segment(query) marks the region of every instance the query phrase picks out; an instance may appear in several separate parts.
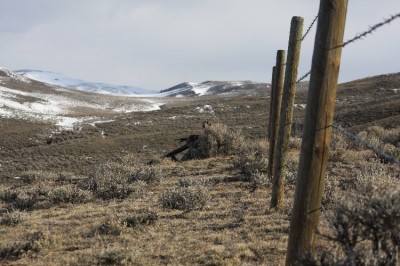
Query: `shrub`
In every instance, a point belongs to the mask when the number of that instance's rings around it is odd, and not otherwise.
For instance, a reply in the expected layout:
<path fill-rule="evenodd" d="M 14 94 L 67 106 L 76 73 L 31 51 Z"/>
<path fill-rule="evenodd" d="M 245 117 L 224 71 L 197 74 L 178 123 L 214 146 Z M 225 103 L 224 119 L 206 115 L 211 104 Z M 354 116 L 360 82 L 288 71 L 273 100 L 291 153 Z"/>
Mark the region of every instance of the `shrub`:
<path fill-rule="evenodd" d="M 330 160 L 337 161 L 344 161 L 346 160 L 345 155 L 349 148 L 349 145 L 345 137 L 340 132 L 334 131 L 332 134 L 332 136 L 330 144 L 330 152 L 329 154 Z"/>
<path fill-rule="evenodd" d="M 395 157 L 400 159 L 400 127 L 395 128 L 391 129 L 385 129 L 381 127 L 377 126 L 373 126 L 368 128 L 364 131 L 358 133 L 358 137 L 378 148 Z"/>
<path fill-rule="evenodd" d="M 189 211 L 203 208 L 207 203 L 210 199 L 210 195 L 208 191 L 205 187 L 200 185 L 184 187 L 178 187 L 172 188 L 165 190 L 159 200 L 163 208 L 174 209 Z"/>
<path fill-rule="evenodd" d="M 234 167 L 238 168 L 242 174 L 250 178 L 253 175 L 259 173 L 266 173 L 268 165 L 268 144 L 265 142 L 259 142 L 257 143 L 250 143 L 246 145 L 242 146 L 240 151 L 236 157 L 234 163 Z"/>
<path fill-rule="evenodd" d="M 25 182 L 26 183 L 31 184 L 38 181 L 53 181 L 57 179 L 58 175 L 52 172 L 44 171 L 40 171 L 42 170 L 38 171 L 30 171 L 24 172 L 21 176 L 21 180 Z"/>
<path fill-rule="evenodd" d="M 131 172 L 131 169 L 117 164 L 112 164 L 111 163 L 100 165 L 95 167 L 89 175 L 89 176 L 81 185 L 82 188 L 92 191 L 95 196 L 105 200 L 110 199 L 122 199 L 127 197 L 134 191 L 129 185 L 129 180 Z"/>
<path fill-rule="evenodd" d="M 161 168 L 158 166 L 125 166 L 120 164 L 110 163 L 96 166 L 89 175 L 87 179 L 83 181 L 80 185 L 81 188 L 92 191 L 95 196 L 104 200 L 113 199 L 122 199 L 127 197 L 133 193 L 140 192 L 143 187 L 143 183 L 158 183 L 162 181 L 163 177 Z"/>
<path fill-rule="evenodd" d="M 252 175 L 249 181 L 250 181 L 249 187 L 253 192 L 265 185 L 269 182 L 267 175 L 260 173 L 256 173 Z"/>
<path fill-rule="evenodd" d="M 244 137 L 238 132 L 236 132 L 228 128 L 226 125 L 217 123 L 206 127 L 204 131 L 204 135 L 201 136 L 199 143 L 198 151 L 200 155 L 206 157 L 210 157 L 220 155 L 230 155 L 237 154 L 238 152 L 245 143 Z"/>
<path fill-rule="evenodd" d="M 10 207 L 14 209 L 25 210 L 29 210 L 41 208 L 45 208 L 50 206 L 50 201 L 48 200 L 48 196 L 50 189 L 49 187 L 41 185 L 37 185 L 27 189 L 25 188 L 17 190 L 15 195 L 15 200 L 10 203 Z"/>
<path fill-rule="evenodd" d="M 207 180 L 200 178 L 202 179 L 194 178 L 181 178 L 180 180 L 179 178 L 178 185 L 181 187 L 187 187 L 199 185 L 200 186 L 205 186 L 207 182 Z"/>
<path fill-rule="evenodd" d="M 163 179 L 163 176 L 162 171 L 160 167 L 155 165 L 150 165 L 152 166 L 141 166 L 133 170 L 133 171 L 130 176 L 129 181 L 132 182 L 142 181 L 148 184 L 154 184 L 161 183 Z"/>
<path fill-rule="evenodd" d="M 120 235 L 122 230 L 121 229 L 120 225 L 115 221 L 111 219 L 107 219 L 100 225 L 91 232 L 94 236 L 95 234 L 106 235 L 116 236 Z"/>
<path fill-rule="evenodd" d="M 400 248 L 400 190 L 382 196 L 362 197 L 362 201 L 347 201 L 340 204 L 337 208 L 334 213 L 333 225 L 337 234 L 329 240 L 339 244 L 341 250 L 340 254 L 336 254 L 332 251 L 321 251 L 316 257 L 307 256 L 301 261 L 308 265 L 398 265 Z"/>
<path fill-rule="evenodd" d="M 37 231 L 27 236 L 27 241 L 23 242 L 17 242 L 13 243 L 10 247 L 0 248 L 0 261 L 5 260 L 17 260 L 24 254 L 34 252 L 36 253 L 41 251 L 49 242 L 49 238 L 47 234 L 46 234 L 41 231 Z"/>
<path fill-rule="evenodd" d="M 372 160 L 362 162 L 360 165 L 355 178 L 353 179 L 354 183 L 354 189 L 359 192 L 359 194 L 372 196 L 377 193 L 381 193 L 387 190 L 387 188 L 393 187 L 394 183 L 394 177 L 390 169 L 387 164 L 382 164 L 379 160 L 371 159 Z"/>
<path fill-rule="evenodd" d="M 10 226 L 14 226 L 26 220 L 26 216 L 25 213 L 22 212 L 17 210 L 14 210 L 4 213 L 0 220 L 0 224 Z"/>
<path fill-rule="evenodd" d="M 63 186 L 55 188 L 50 191 L 48 196 L 50 201 L 56 204 L 61 203 L 85 203 L 90 202 L 92 198 L 92 194 L 90 191 L 84 190 L 81 189 L 73 185 L 66 185 L 68 186 Z"/>
<path fill-rule="evenodd" d="M 158 215 L 154 212 L 146 209 L 142 209 L 136 214 L 131 216 L 125 217 L 122 221 L 122 223 L 128 227 L 135 227 L 143 225 L 149 225 L 154 224 L 157 219 L 158 221 Z"/>
<path fill-rule="evenodd" d="M 124 265 L 130 265 L 133 261 L 133 256 L 126 251 L 116 250 L 105 250 L 100 253 L 96 256 L 97 264 L 98 265 L 117 265 L 115 266 Z"/>

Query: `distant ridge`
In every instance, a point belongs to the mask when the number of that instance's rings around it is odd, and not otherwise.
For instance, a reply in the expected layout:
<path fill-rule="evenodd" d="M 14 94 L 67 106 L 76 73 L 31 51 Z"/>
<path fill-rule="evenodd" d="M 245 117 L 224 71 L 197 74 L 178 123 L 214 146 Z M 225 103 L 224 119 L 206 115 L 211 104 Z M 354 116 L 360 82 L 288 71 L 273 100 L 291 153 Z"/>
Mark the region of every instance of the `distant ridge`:
<path fill-rule="evenodd" d="M 158 93 L 157 92 L 133 86 L 117 85 L 106 84 L 106 83 L 89 82 L 78 79 L 72 78 L 62 74 L 49 71 L 22 69 L 14 72 L 18 74 L 34 80 L 40 81 L 46 83 L 53 85 L 77 90 L 86 91 L 104 94 L 115 95 L 124 95 L 126 96 L 143 95 Z"/>

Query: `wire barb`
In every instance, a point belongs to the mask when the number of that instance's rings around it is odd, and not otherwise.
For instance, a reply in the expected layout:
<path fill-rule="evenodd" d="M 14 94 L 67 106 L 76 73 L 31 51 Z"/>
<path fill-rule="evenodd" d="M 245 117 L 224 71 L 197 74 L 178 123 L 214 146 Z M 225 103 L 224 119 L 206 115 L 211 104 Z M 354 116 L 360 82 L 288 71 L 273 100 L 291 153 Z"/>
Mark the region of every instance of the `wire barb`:
<path fill-rule="evenodd" d="M 311 74 L 311 70 L 308 72 L 295 82 L 297 83 L 295 84 L 299 83 L 309 76 Z"/>
<path fill-rule="evenodd" d="M 313 27 L 319 16 L 320 15 L 316 15 L 314 19 L 308 28 L 306 32 L 301 39 L 302 42 L 310 32 Z"/>
<path fill-rule="evenodd" d="M 379 28 L 385 25 L 390 23 L 396 19 L 400 18 L 400 13 L 399 13 L 395 15 L 394 15 L 387 19 L 382 22 L 378 23 L 373 26 L 372 26 L 366 31 L 362 33 L 357 34 L 355 37 L 347 41 L 342 44 L 332 48 L 330 49 L 334 49 L 344 47 L 351 43 L 361 39 L 369 34 L 370 34 Z"/>

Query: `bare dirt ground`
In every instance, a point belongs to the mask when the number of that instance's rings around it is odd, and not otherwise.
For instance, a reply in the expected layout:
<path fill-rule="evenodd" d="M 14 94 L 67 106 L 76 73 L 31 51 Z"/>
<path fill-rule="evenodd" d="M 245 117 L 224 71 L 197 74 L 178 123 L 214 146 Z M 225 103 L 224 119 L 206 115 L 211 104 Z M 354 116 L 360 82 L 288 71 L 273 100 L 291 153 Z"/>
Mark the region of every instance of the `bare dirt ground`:
<path fill-rule="evenodd" d="M 206 120 L 224 124 L 235 131 L 240 131 L 249 143 L 266 139 L 269 99 L 266 89 L 259 96 L 178 98 L 152 99 L 164 103 L 158 111 L 128 113 L 90 109 L 74 109 L 74 116 L 95 116 L 104 122 L 92 125 L 83 123 L 72 130 L 61 130 L 50 123 L 10 118 L 0 118 L 0 211 L 2 222 L 1 227 L 0 262 L 6 265 L 224 265 L 280 265 L 284 264 L 299 147 L 299 139 L 293 139 L 291 147 L 291 168 L 286 189 L 287 197 L 283 209 L 276 211 L 269 208 L 271 189 L 270 182 L 248 181 L 234 164 L 241 153 L 185 162 L 172 162 L 161 157 L 182 144 L 176 139 L 203 133 L 202 122 Z M 355 134 L 372 126 L 382 126 L 386 131 L 400 126 L 400 74 L 390 74 L 342 84 L 338 90 L 335 121 Z M 81 183 L 95 174 L 97 168 L 109 163 L 127 166 L 143 165 L 154 159 L 159 161 L 157 165 L 162 173 L 162 182 L 136 184 L 127 197 L 105 199 L 77 189 Z M 340 191 L 334 190 L 335 196 L 347 193 L 348 186 L 367 160 L 375 157 L 371 152 L 347 143 L 346 149 L 337 144 L 328 170 Z M 163 197 L 173 189 L 178 190 L 195 183 L 208 193 L 199 192 L 197 202 L 207 198 L 201 207 L 185 210 L 170 209 L 163 205 Z M 75 97 L 89 101 L 113 102 L 118 106 L 138 100 L 119 97 L 99 96 L 94 101 L 89 94 L 82 93 Z M 300 90 L 296 97 L 295 121 L 302 122 L 306 100 L 306 90 Z M 75 191 L 72 198 L 57 196 L 60 188 Z M 320 232 L 332 233 L 327 220 L 322 218 Z M 388 171 L 398 177 L 398 167 L 388 166 Z M 332 248 L 323 240 L 318 240 L 318 246 Z M 392 186 L 399 188 L 399 183 L 393 181 Z M 28 85 L 24 90 L 33 90 Z M 15 205 L 19 200 L 23 203 Z"/>

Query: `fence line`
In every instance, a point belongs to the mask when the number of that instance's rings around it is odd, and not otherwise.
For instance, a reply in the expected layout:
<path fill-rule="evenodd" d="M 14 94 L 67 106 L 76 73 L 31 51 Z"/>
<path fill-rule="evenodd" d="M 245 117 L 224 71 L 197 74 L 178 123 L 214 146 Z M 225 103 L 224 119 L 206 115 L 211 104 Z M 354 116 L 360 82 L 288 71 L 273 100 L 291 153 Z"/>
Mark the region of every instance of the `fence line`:
<path fill-rule="evenodd" d="M 320 0 L 319 12 L 312 22 L 306 32 L 298 42 L 302 42 L 310 32 L 318 19 L 318 24 L 316 36 L 316 45 L 314 51 L 311 70 L 292 84 L 293 86 L 306 78 L 312 73 L 306 110 L 302 144 L 296 184 L 295 196 L 292 215 L 290 223 L 290 231 L 287 248 L 286 265 L 294 265 L 299 253 L 310 251 L 313 245 L 315 231 L 317 228 L 322 211 L 331 227 L 335 228 L 322 203 L 322 197 L 325 179 L 332 130 L 336 129 L 350 139 L 370 149 L 387 162 L 400 163 L 398 159 L 377 148 L 347 131 L 338 125 L 334 125 L 333 116 L 336 94 L 339 69 L 342 48 L 359 40 L 400 17 L 399 13 L 373 26 L 344 43 L 343 38 L 346 19 L 348 0 Z M 285 150 L 285 145 L 274 143 L 275 150 Z M 278 109 L 274 112 L 286 112 Z M 274 175 L 274 189 L 276 184 Z"/>

